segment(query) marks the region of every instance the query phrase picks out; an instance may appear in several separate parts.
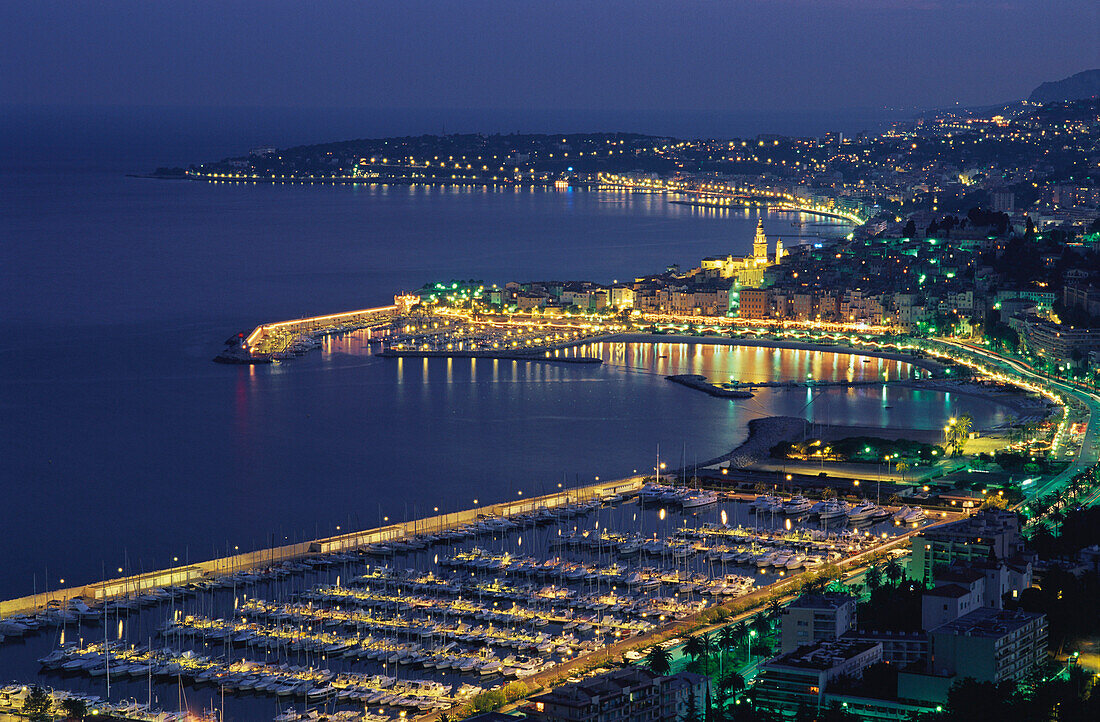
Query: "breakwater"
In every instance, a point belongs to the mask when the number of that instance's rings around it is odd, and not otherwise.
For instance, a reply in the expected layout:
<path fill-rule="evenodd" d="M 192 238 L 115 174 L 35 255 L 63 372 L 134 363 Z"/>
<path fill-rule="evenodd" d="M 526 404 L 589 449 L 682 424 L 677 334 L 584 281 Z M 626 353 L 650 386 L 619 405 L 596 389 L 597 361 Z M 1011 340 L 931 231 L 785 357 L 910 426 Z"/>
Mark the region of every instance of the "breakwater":
<path fill-rule="evenodd" d="M 592 364 L 599 364 L 603 362 L 601 358 L 589 356 L 559 356 L 548 351 L 525 352 L 521 353 L 505 351 L 439 350 L 394 349 L 388 348 L 375 355 L 382 357 L 401 358 L 477 358 L 557 363 Z"/>
<path fill-rule="evenodd" d="M 729 388 L 709 382 L 705 376 L 693 374 L 682 374 L 664 377 L 668 380 L 695 390 L 701 391 L 715 397 L 735 399 L 745 399 L 754 397 L 752 392 Z"/>
<path fill-rule="evenodd" d="M 552 509 L 583 501 L 636 492 L 644 482 L 640 475 L 567 489 L 551 494 L 475 507 L 461 511 L 436 515 L 293 544 L 272 547 L 150 572 L 93 582 L 81 586 L 61 588 L 18 598 L 0 601 L 0 618 L 18 614 L 34 613 L 45 608 L 51 603 L 64 605 L 71 600 L 79 598 L 102 600 L 129 595 L 138 595 L 168 586 L 182 585 L 202 579 L 218 578 L 253 569 L 264 568 L 314 555 L 353 551 L 365 546 L 400 540 L 430 531 L 439 532 L 475 522 L 482 517 L 503 517 L 532 511 L 543 507 Z"/>

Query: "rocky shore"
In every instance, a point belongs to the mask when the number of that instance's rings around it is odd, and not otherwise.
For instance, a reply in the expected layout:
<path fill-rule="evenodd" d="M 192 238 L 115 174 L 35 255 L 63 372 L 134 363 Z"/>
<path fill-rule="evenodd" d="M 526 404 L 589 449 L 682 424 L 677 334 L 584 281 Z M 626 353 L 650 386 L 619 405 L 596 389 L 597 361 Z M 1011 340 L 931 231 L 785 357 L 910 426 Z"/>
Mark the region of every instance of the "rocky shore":
<path fill-rule="evenodd" d="M 737 469 L 746 468 L 770 456 L 770 449 L 781 441 L 801 438 L 808 424 L 806 420 L 798 417 L 780 416 L 772 416 L 753 419 L 748 422 L 749 436 L 741 445 L 724 455 L 699 463 L 699 467 L 711 466 L 728 462 L 729 467 Z"/>

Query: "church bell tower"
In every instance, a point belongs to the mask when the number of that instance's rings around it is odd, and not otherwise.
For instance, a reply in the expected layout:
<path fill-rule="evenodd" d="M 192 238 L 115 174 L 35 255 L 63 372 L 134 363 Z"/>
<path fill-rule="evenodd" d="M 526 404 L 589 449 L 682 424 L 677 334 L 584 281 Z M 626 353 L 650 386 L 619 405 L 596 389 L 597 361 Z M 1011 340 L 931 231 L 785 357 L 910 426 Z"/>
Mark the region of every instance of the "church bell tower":
<path fill-rule="evenodd" d="M 753 255 L 755 260 L 761 263 L 768 263 L 768 240 L 764 231 L 762 219 L 759 219 L 753 243 Z"/>

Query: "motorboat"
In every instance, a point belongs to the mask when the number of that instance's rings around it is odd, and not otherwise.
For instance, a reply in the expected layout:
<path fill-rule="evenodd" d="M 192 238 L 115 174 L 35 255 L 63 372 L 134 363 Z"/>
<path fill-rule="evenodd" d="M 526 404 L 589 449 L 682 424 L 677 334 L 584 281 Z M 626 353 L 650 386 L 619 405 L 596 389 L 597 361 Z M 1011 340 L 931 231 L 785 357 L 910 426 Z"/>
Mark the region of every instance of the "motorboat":
<path fill-rule="evenodd" d="M 693 491 L 682 498 L 682 506 L 685 508 L 694 508 L 707 506 L 718 502 L 718 495 L 712 491 Z"/>
<path fill-rule="evenodd" d="M 850 511 L 850 506 L 842 500 L 834 498 L 821 503 L 824 505 L 818 511 L 819 520 L 823 521 L 830 520 L 848 516 Z"/>
<path fill-rule="evenodd" d="M 858 523 L 870 521 L 875 513 L 880 508 L 865 499 L 849 510 L 848 517 L 849 522 L 854 523 Z"/>
<path fill-rule="evenodd" d="M 808 499 L 800 495 L 795 495 L 782 504 L 782 510 L 787 515 L 799 515 L 809 512 L 813 505 Z"/>

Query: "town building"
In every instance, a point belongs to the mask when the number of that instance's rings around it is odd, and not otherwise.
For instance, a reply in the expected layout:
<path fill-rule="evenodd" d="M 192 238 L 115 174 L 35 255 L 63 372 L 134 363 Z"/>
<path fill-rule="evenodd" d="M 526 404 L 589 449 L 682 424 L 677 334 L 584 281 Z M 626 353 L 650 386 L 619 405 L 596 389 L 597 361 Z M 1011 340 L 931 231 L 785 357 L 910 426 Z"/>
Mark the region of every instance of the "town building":
<path fill-rule="evenodd" d="M 803 594 L 784 608 L 780 622 L 781 636 L 780 653 L 787 654 L 800 647 L 823 641 L 837 640 L 844 634 L 855 627 L 858 598 L 842 592 L 826 592 L 818 594 Z"/>
<path fill-rule="evenodd" d="M 910 564 L 910 573 L 920 581 L 933 580 L 936 567 L 946 567 L 958 560 L 970 561 L 990 559 L 1008 560 L 1019 556 L 1023 550 L 1023 545 L 1018 517 L 1014 513 L 995 509 L 985 509 L 958 521 L 928 529 L 911 539 L 912 560 Z"/>
<path fill-rule="evenodd" d="M 705 274 L 712 274 L 724 279 L 733 279 L 741 289 L 759 287 L 763 281 L 764 273 L 769 267 L 779 263 L 779 259 L 786 255 L 780 238 L 777 242 L 774 262 L 769 256 L 768 246 L 769 242 L 763 226 L 763 221 L 759 219 L 753 241 L 753 256 L 739 257 L 731 255 L 723 257 L 717 256 L 703 259 L 699 270 Z"/>
<path fill-rule="evenodd" d="M 882 648 L 880 644 L 855 641 L 829 641 L 803 647 L 765 662 L 762 666 L 753 690 L 753 702 L 756 708 L 764 711 L 790 714 L 803 705 L 816 709 L 821 707 L 829 684 L 842 677 L 858 678 L 868 666 L 882 661 Z"/>
<path fill-rule="evenodd" d="M 944 700 L 954 681 L 971 678 L 981 682 L 1002 682 L 1020 680 L 1037 668 L 1047 656 L 1047 621 L 1045 615 L 1017 610 L 1009 611 L 980 608 L 930 632 L 932 657 L 922 669 L 907 669 L 899 673 L 898 694 L 899 699 L 925 702 Z"/>
<path fill-rule="evenodd" d="M 1033 353 L 1048 359 L 1056 364 L 1074 363 L 1087 356 L 1090 352 L 1100 350 L 1100 328 L 1077 327 L 1066 324 L 1058 324 L 1034 318 L 1025 325 L 1023 336 L 1026 347 Z"/>
<path fill-rule="evenodd" d="M 914 664 L 926 662 L 930 655 L 930 641 L 927 633 L 923 631 L 885 630 L 857 630 L 844 633 L 841 640 L 881 644 L 883 661 L 902 669 Z"/>
<path fill-rule="evenodd" d="M 643 667 L 627 667 L 602 674 L 577 682 L 569 683 L 531 698 L 535 711 L 535 718 L 547 722 L 610 722 L 679 720 L 688 715 L 695 704 L 695 713 L 702 718 L 707 701 L 711 694 L 709 677 L 688 672 L 662 677 Z"/>

